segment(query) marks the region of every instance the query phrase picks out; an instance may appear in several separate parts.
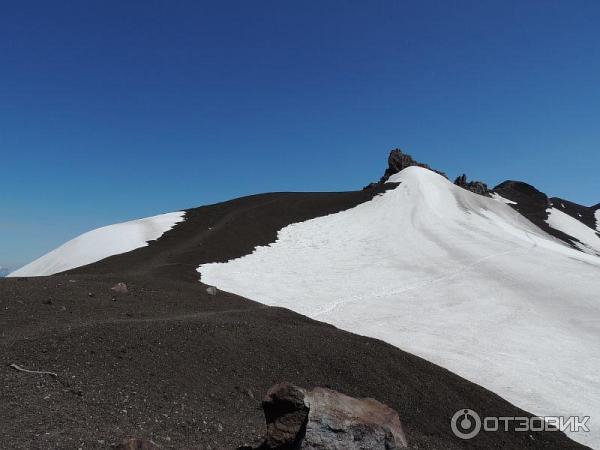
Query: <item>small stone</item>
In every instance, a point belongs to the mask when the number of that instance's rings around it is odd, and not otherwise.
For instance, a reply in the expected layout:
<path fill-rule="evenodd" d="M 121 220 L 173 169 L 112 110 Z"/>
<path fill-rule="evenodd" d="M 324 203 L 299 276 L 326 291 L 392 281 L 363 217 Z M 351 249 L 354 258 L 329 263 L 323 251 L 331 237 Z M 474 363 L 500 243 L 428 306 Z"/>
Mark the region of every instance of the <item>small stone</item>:
<path fill-rule="evenodd" d="M 208 294 L 213 296 L 217 294 L 217 288 L 213 286 L 208 286 L 210 287 L 207 287 L 206 291 Z"/>
<path fill-rule="evenodd" d="M 118 293 L 122 293 L 124 294 L 128 293 L 128 288 L 127 284 L 123 282 L 120 282 L 110 288 L 113 291 Z"/>

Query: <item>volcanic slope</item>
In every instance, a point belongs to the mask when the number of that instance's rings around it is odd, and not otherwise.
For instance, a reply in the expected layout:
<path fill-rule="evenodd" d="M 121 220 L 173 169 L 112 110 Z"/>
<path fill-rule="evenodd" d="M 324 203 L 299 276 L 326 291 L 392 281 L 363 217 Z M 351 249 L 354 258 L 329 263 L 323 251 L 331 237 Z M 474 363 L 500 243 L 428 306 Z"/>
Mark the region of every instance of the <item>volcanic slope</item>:
<path fill-rule="evenodd" d="M 399 411 L 411 448 L 432 449 L 482 448 L 584 448 L 559 432 L 520 432 L 482 433 L 467 442 L 452 435 L 449 422 L 456 409 L 469 407 L 486 416 L 516 416 L 528 414 L 487 390 L 433 364 L 379 340 L 349 333 L 282 308 L 265 306 L 227 292 L 209 295 L 195 272 L 199 265 L 238 258 L 274 241 L 281 227 L 357 207 L 384 191 L 379 189 L 346 193 L 279 193 L 253 196 L 186 211 L 184 220 L 144 247 L 50 277 L 0 279 L 0 358 L 1 362 L 0 435 L 3 444 L 15 449 L 80 448 L 107 448 L 125 434 L 150 437 L 164 448 L 224 449 L 257 440 L 264 431 L 264 418 L 259 406 L 260 398 L 272 384 L 286 380 L 302 386 L 327 386 L 355 396 L 372 396 Z M 56 372 L 58 378 L 16 371 L 8 364 L 17 364 L 23 368 Z M 116 293 L 110 289 L 116 282 L 127 282 L 128 293 Z"/>
<path fill-rule="evenodd" d="M 578 251 L 543 231 L 502 201 L 475 194 L 452 184 L 445 178 L 425 168 L 409 167 L 388 179 L 401 185 L 369 202 L 343 212 L 291 225 L 281 230 L 275 243 L 258 248 L 251 254 L 229 262 L 200 265 L 202 281 L 268 305 L 281 306 L 359 334 L 381 339 L 444 367 L 491 390 L 523 408 L 544 416 L 600 416 L 600 396 L 594 395 L 600 383 L 600 258 Z M 584 443 L 600 446 L 600 430 L 597 426 L 588 433 L 578 433 L 572 437 Z M 591 228 L 587 242 L 597 238 Z"/>

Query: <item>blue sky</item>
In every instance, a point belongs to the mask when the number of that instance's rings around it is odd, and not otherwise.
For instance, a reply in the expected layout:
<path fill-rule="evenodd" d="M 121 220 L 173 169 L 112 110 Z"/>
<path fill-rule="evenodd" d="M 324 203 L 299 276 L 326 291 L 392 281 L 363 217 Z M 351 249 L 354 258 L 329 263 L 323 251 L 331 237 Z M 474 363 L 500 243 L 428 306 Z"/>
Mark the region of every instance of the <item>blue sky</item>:
<path fill-rule="evenodd" d="M 400 147 L 452 176 L 462 172 L 492 184 L 508 179 L 524 179 L 548 193 L 586 204 L 600 203 L 600 28 L 600 2 L 591 1 L 305 1 L 97 1 L 77 2 L 3 2 L 0 6 L 0 265 L 18 267 L 80 233 L 105 224 L 218 201 L 245 194 L 278 190 L 345 190 L 359 188 L 382 175 L 390 148 Z"/>

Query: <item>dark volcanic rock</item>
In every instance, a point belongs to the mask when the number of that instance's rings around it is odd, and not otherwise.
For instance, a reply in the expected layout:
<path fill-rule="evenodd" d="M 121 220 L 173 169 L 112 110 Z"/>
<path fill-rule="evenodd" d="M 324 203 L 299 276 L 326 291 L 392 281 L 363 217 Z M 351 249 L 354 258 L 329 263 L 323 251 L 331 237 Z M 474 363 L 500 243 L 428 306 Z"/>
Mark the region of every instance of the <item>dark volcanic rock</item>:
<path fill-rule="evenodd" d="M 554 207 L 565 212 L 588 226 L 594 227 L 595 218 L 593 216 L 594 208 L 587 208 L 580 205 L 557 198 L 549 198 L 543 193 L 527 183 L 516 181 L 508 180 L 495 187 L 492 191 L 497 193 L 503 197 L 516 203 L 510 205 L 533 223 L 551 235 L 567 243 L 577 249 L 572 243 L 577 239 L 551 227 L 547 224 L 548 215 L 548 209 Z"/>
<path fill-rule="evenodd" d="M 583 223 L 589 227 L 595 230 L 596 226 L 595 212 L 598 208 L 594 206 L 588 207 L 556 197 L 550 199 L 551 206 L 567 214 Z"/>
<path fill-rule="evenodd" d="M 146 439 L 133 437 L 127 437 L 122 440 L 120 444 L 114 447 L 115 450 L 159 450 L 159 447 L 152 442 Z"/>
<path fill-rule="evenodd" d="M 371 398 L 361 399 L 354 398 L 329 389 L 316 387 L 312 390 L 306 390 L 287 383 L 281 383 L 270 389 L 263 403 L 267 424 L 267 438 L 259 449 L 322 449 L 341 450 L 376 449 L 388 450 L 408 447 L 397 412 L 385 405 Z"/>
<path fill-rule="evenodd" d="M 554 234 L 546 222 L 548 216 L 547 209 L 552 206 L 549 198 L 543 193 L 531 185 L 520 181 L 506 180 L 492 190 L 505 198 L 514 202 L 511 206 L 527 218 L 537 226 L 563 240 L 570 243 L 568 236 L 563 233 L 557 232 L 561 235 Z"/>
<path fill-rule="evenodd" d="M 520 181 L 507 180 L 496 186 L 493 190 L 505 198 L 532 209 L 547 209 L 550 205 L 550 201 L 546 195 L 531 185 Z"/>
<path fill-rule="evenodd" d="M 431 170 L 447 178 L 446 174 L 431 168 L 429 165 L 415 161 L 412 156 L 403 152 L 399 149 L 393 149 L 388 156 L 388 167 L 380 180 L 380 183 L 384 183 L 393 175 L 408 167 L 417 166 Z"/>
<path fill-rule="evenodd" d="M 466 174 L 463 174 L 455 179 L 454 184 L 463 188 L 470 191 L 480 195 L 488 195 L 490 192 L 488 185 L 480 181 L 468 181 Z"/>
<path fill-rule="evenodd" d="M 271 387 L 262 403 L 263 408 L 267 425 L 267 434 L 265 442 L 261 448 L 268 449 L 274 449 L 297 448 L 304 436 L 308 415 L 309 409 L 305 402 L 305 391 L 288 383 L 281 383 Z"/>

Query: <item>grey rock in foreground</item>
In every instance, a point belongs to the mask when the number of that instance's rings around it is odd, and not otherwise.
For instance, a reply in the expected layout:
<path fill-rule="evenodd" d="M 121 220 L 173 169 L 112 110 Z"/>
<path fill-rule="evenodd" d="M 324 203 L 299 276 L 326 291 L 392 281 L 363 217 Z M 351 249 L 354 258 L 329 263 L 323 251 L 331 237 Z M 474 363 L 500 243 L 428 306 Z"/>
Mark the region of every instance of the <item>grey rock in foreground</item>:
<path fill-rule="evenodd" d="M 263 407 L 267 423 L 267 435 L 265 441 L 257 448 L 262 450 L 271 449 L 299 449 L 314 450 L 318 449 L 347 450 L 372 449 L 391 450 L 407 447 L 407 441 L 397 412 L 385 405 L 371 398 L 359 399 L 348 396 L 333 390 L 318 387 L 311 390 L 307 390 L 287 383 L 282 383 L 271 387 L 263 402 Z"/>

